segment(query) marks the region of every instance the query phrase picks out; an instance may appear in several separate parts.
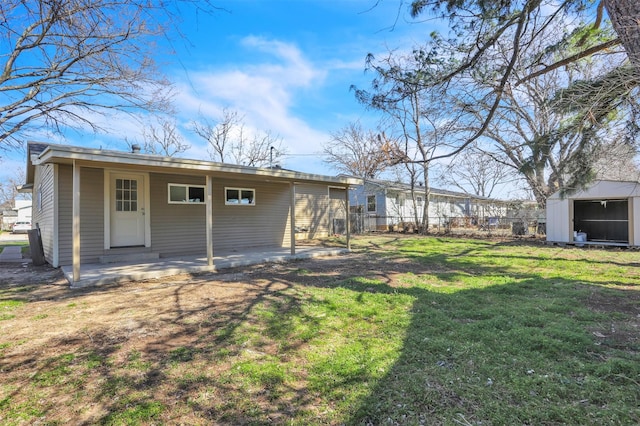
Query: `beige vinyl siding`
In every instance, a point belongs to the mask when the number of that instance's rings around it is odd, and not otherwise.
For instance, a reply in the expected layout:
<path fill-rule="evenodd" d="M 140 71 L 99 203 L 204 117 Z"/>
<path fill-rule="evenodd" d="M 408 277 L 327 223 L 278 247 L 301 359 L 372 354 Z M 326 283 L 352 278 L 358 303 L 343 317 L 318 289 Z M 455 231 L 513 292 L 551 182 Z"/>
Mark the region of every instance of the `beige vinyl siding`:
<path fill-rule="evenodd" d="M 213 233 L 214 249 L 217 254 L 229 253 L 239 249 L 254 247 L 276 247 L 289 246 L 289 220 L 290 186 L 286 184 L 217 179 L 213 178 Z M 206 209 L 205 204 L 168 204 L 168 183 L 180 184 L 205 185 L 205 178 L 181 175 L 150 174 L 151 203 L 151 241 L 153 251 L 164 257 L 206 253 L 205 217 Z M 256 202 L 254 206 L 240 205 L 225 205 L 225 187 L 254 189 Z"/>
<path fill-rule="evenodd" d="M 55 166 L 51 164 L 35 167 L 34 184 L 36 191 L 33 195 L 32 214 L 32 222 L 40 228 L 43 248 L 46 261 L 56 267 L 54 254 L 55 246 L 55 228 L 54 224 L 55 212 L 55 193 L 54 189 L 55 179 Z"/>
<path fill-rule="evenodd" d="M 153 173 L 149 175 L 150 183 L 150 207 L 151 239 L 152 251 L 164 257 L 206 253 L 205 217 L 206 211 L 205 204 L 168 204 L 168 183 L 179 184 L 206 185 L 205 178 L 182 175 L 160 174 Z"/>
<path fill-rule="evenodd" d="M 214 249 L 218 254 L 222 254 L 245 248 L 258 247 L 290 247 L 290 228 L 289 206 L 291 202 L 290 185 L 281 183 L 257 182 L 214 179 L 213 184 L 213 243 Z M 255 189 L 255 206 L 239 205 L 225 205 L 225 187 Z"/>
<path fill-rule="evenodd" d="M 346 214 L 346 189 L 336 188 L 329 187 L 329 232 L 332 233 L 345 232 L 346 230 L 345 226 Z M 336 219 L 341 223 L 335 223 L 336 228 L 334 230 L 334 220 Z"/>
<path fill-rule="evenodd" d="M 72 175 L 72 166 L 60 164 L 57 168 L 57 188 L 56 188 L 58 207 L 57 221 L 58 231 L 58 239 L 59 261 L 59 265 L 68 265 L 72 264 L 72 202 L 73 191 L 72 186 L 73 182 Z"/>
<path fill-rule="evenodd" d="M 104 169 L 88 168 L 81 168 L 80 179 L 81 192 L 80 207 L 81 262 L 95 263 L 104 253 Z"/>
<path fill-rule="evenodd" d="M 213 179 L 213 231 L 214 251 L 218 254 L 228 253 L 245 248 L 258 247 L 290 247 L 290 185 L 281 183 L 258 182 L 218 179 Z M 255 189 L 255 205 L 225 205 L 225 187 Z"/>
<path fill-rule="evenodd" d="M 339 188 L 333 188 L 329 187 L 329 205 L 332 218 L 333 217 L 344 218 L 346 210 L 346 190 Z"/>
<path fill-rule="evenodd" d="M 326 237 L 329 233 L 330 210 L 329 195 L 326 185 L 302 184 L 297 184 L 295 188 L 296 194 L 296 215 L 295 219 L 296 227 L 299 231 L 296 235 L 297 239 Z"/>
<path fill-rule="evenodd" d="M 99 257 L 104 254 L 104 196 L 103 169 L 84 168 L 80 169 L 80 182 L 81 192 L 80 207 L 81 263 L 96 263 Z M 58 165 L 58 227 L 59 249 L 59 265 L 72 265 L 72 220 L 73 214 L 72 183 L 73 167 L 68 165 Z"/>

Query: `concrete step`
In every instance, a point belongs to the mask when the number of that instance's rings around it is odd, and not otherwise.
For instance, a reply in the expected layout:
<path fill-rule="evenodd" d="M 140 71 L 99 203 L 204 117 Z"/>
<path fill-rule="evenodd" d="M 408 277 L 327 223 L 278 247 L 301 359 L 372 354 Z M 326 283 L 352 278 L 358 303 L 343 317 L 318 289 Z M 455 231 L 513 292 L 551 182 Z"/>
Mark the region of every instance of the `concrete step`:
<path fill-rule="evenodd" d="M 145 253 L 136 253 L 108 254 L 98 258 L 100 264 L 118 263 L 129 262 L 151 262 L 159 260 L 159 253 L 147 252 Z"/>

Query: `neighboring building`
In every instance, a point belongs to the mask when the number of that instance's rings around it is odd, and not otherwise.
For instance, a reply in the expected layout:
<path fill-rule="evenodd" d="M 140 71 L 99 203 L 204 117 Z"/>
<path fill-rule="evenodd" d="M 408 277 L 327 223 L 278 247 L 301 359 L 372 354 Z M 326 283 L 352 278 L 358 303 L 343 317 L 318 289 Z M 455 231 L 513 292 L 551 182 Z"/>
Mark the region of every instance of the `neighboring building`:
<path fill-rule="evenodd" d="M 145 259 L 163 257 L 205 254 L 213 267 L 213 251 L 218 255 L 259 247 L 289 247 L 295 253 L 296 228 L 303 232 L 297 238 L 313 238 L 330 235 L 336 218 L 345 218 L 348 207 L 347 190 L 351 181 L 347 179 L 275 169 L 258 168 L 187 159 L 50 144 L 28 143 L 27 181 L 22 188 L 33 192 L 33 223 L 40 228 L 45 258 L 52 266 L 71 265 L 79 272 L 80 263 L 97 263 L 111 256 L 141 256 Z"/>
<path fill-rule="evenodd" d="M 18 214 L 16 210 L 12 209 L 13 210 L 3 210 L 1 213 L 2 217 L 1 228 L 2 231 L 11 231 L 14 225 L 18 220 Z"/>
<path fill-rule="evenodd" d="M 13 229 L 13 225 L 18 222 L 31 222 L 32 218 L 31 209 L 31 200 L 15 200 L 15 207 L 10 210 L 5 210 L 0 212 L 0 218 L 1 222 L 0 226 L 2 231 L 10 231 Z"/>
<path fill-rule="evenodd" d="M 15 200 L 15 210 L 17 210 L 17 222 L 32 222 L 32 200 Z"/>
<path fill-rule="evenodd" d="M 412 189 L 410 185 L 391 181 L 366 179 L 359 185 L 352 187 L 350 191 L 350 197 L 351 211 L 362 215 L 364 222 L 362 226 L 365 230 L 398 230 L 409 227 L 415 227 L 416 219 L 421 220 L 424 207 L 424 187 L 418 185 Z M 493 223 L 497 218 L 505 216 L 507 211 L 508 202 L 453 191 L 431 188 L 430 193 L 428 214 L 430 226 L 442 226 L 451 224 L 455 221 L 458 226 L 477 225 L 481 222 Z"/>
<path fill-rule="evenodd" d="M 567 194 L 564 198 L 559 191 L 547 198 L 546 211 L 547 241 L 557 243 L 602 244 L 628 246 L 640 246 L 640 182 L 596 181 L 587 189 Z"/>

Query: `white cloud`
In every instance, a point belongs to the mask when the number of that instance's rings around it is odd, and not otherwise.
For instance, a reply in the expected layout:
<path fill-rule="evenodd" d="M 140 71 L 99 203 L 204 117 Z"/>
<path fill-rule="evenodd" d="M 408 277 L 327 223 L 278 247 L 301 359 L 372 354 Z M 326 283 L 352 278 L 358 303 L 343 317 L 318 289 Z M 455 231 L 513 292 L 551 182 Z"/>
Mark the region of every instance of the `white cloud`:
<path fill-rule="evenodd" d="M 191 71 L 188 76 L 190 81 L 182 81 L 176 85 L 177 93 L 177 109 L 182 117 L 191 117 L 185 121 L 191 121 L 202 115 L 213 120 L 220 117 L 224 107 L 237 111 L 244 116 L 244 121 L 248 131 L 260 132 L 267 131 L 282 138 L 290 154 L 311 154 L 319 152 L 322 145 L 330 136 L 322 130 L 312 128 L 303 117 L 293 112 L 296 107 L 296 97 L 306 90 L 315 90 L 323 85 L 329 71 L 312 62 L 293 44 L 251 36 L 242 40 L 242 47 L 251 50 L 247 53 L 254 56 L 256 52 L 267 53 L 267 57 L 261 62 L 243 66 L 224 66 L 219 69 Z M 201 142 L 191 138 L 195 150 L 204 150 L 199 146 Z M 288 159 L 287 164 L 293 161 Z"/>
<path fill-rule="evenodd" d="M 174 76 L 175 86 L 176 121 L 183 136 L 192 148 L 181 156 L 192 158 L 208 158 L 207 146 L 191 129 L 191 122 L 202 115 L 214 121 L 219 118 L 224 108 L 235 110 L 244 116 L 245 130 L 251 133 L 270 131 L 272 135 L 281 138 L 288 154 L 282 166 L 312 173 L 333 173 L 323 165 L 320 155 L 323 143 L 329 140 L 332 129 L 315 128 L 304 104 L 312 97 L 319 99 L 332 96 L 325 88 L 331 73 L 362 69 L 362 64 L 334 57 L 325 63 L 314 63 L 295 44 L 253 36 L 241 39 L 239 48 L 246 49 L 248 58 L 256 58 L 247 64 L 217 64 L 211 69 L 191 69 Z M 54 141 L 49 137 L 47 141 L 98 148 L 121 150 L 126 149 L 125 137 L 131 142 L 141 141 L 143 128 L 142 122 L 127 114 L 116 112 L 109 116 L 98 114 L 87 115 L 85 111 L 85 117 L 109 133 L 95 134 L 90 127 L 66 131 L 63 139 Z M 24 155 L 19 155 L 11 163 L 11 167 L 24 167 Z M 337 111 L 327 110 L 327 115 L 340 115 Z"/>

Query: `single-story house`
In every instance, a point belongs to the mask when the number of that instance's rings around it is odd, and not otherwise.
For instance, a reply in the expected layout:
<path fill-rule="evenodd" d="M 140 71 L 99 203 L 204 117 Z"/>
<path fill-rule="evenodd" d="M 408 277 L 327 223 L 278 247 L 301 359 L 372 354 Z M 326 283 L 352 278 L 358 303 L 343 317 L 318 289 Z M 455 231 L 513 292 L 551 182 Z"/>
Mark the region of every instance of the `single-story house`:
<path fill-rule="evenodd" d="M 363 227 L 369 230 L 386 230 L 401 224 L 411 223 L 415 222 L 416 214 L 421 219 L 424 206 L 424 187 L 419 185 L 412 187 L 408 184 L 384 180 L 370 179 L 360 179 L 360 184 L 352 186 L 350 190 L 350 200 L 351 210 L 366 216 L 367 224 Z M 508 202 L 493 199 L 470 194 L 435 188 L 431 187 L 430 191 L 428 212 L 429 222 L 433 226 L 443 225 L 451 221 L 470 222 L 481 219 L 502 217 L 507 213 Z"/>
<path fill-rule="evenodd" d="M 628 246 L 640 246 L 640 182 L 630 182 L 608 181 L 603 180 L 595 182 L 586 189 L 567 194 L 563 197 L 561 192 L 554 193 L 547 200 L 546 211 L 547 241 L 557 243 L 598 244 Z"/>
<path fill-rule="evenodd" d="M 145 261 L 155 258 L 206 254 L 208 265 L 213 269 L 213 254 L 230 253 L 258 247 L 289 248 L 294 255 L 296 247 L 296 238 L 315 238 L 331 234 L 331 219 L 340 216 L 345 217 L 348 210 L 348 193 L 350 179 L 303 173 L 288 170 L 249 167 L 198 160 L 43 143 L 28 143 L 26 182 L 22 189 L 33 193 L 33 226 L 39 228 L 45 260 L 55 267 L 73 265 L 73 281 L 80 280 L 80 264 L 97 263 L 124 256 L 129 260 L 138 256 Z M 304 233 L 296 234 L 296 229 L 304 229 Z"/>

